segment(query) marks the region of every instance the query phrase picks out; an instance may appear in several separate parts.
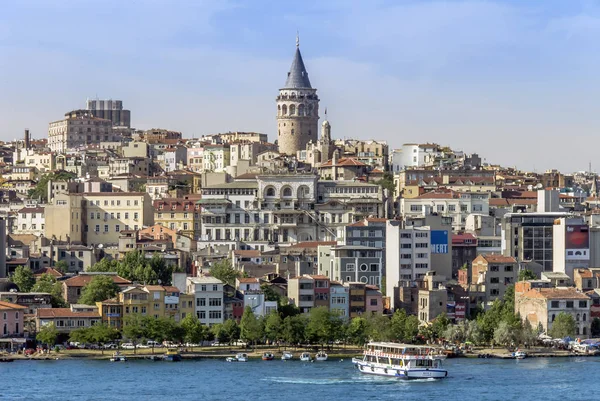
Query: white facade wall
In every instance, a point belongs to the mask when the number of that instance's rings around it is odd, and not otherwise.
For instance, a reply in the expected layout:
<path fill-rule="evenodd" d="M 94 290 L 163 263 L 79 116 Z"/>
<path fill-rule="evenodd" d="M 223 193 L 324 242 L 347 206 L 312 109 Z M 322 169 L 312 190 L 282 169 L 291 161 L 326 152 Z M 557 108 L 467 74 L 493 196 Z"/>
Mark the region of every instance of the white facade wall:
<path fill-rule="evenodd" d="M 187 280 L 188 293 L 194 293 L 195 302 L 195 311 L 196 315 L 202 324 L 207 325 L 211 325 L 220 324 L 224 322 L 225 315 L 224 310 L 224 301 L 223 282 L 215 278 L 209 277 L 189 277 Z"/>
<path fill-rule="evenodd" d="M 425 197 L 413 198 L 402 198 L 400 204 L 401 212 L 404 216 L 413 217 L 426 216 L 434 213 L 453 218 L 452 227 L 455 232 L 464 230 L 466 225 L 467 216 L 472 213 L 489 215 L 489 193 L 460 193 L 457 198 L 437 198 L 433 197 L 429 198 Z"/>

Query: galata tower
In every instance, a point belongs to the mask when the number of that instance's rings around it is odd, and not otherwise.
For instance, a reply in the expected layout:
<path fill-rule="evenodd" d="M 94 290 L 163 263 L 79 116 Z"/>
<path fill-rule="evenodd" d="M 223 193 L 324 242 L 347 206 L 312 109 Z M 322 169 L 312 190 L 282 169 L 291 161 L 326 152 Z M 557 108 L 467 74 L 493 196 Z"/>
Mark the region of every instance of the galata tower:
<path fill-rule="evenodd" d="M 280 153 L 296 156 L 297 151 L 306 149 L 306 145 L 310 141 L 316 142 L 318 137 L 318 123 L 319 117 L 318 113 L 319 99 L 316 93 L 317 90 L 312 88 L 299 48 L 299 41 L 297 37 L 295 55 L 284 87 L 280 90 L 277 100 L 278 144 Z"/>

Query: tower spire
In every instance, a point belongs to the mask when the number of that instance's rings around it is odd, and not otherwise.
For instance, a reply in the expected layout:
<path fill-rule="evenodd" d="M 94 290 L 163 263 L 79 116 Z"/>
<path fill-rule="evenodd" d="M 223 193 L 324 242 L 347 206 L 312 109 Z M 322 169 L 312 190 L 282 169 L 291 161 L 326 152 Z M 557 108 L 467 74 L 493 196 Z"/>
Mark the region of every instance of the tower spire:
<path fill-rule="evenodd" d="M 296 46 L 298 49 L 299 45 L 299 32 L 297 29 L 296 42 Z"/>

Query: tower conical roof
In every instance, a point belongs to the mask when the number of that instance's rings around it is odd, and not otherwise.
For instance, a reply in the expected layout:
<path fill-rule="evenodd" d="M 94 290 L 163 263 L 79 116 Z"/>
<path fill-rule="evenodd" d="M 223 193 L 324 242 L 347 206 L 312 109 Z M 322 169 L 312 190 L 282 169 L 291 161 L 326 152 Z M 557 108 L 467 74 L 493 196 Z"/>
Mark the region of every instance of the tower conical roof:
<path fill-rule="evenodd" d="M 287 78 L 284 88 L 288 89 L 299 88 L 312 88 L 309 80 L 308 75 L 298 46 L 297 44 L 296 50 L 292 64 L 289 72 Z"/>

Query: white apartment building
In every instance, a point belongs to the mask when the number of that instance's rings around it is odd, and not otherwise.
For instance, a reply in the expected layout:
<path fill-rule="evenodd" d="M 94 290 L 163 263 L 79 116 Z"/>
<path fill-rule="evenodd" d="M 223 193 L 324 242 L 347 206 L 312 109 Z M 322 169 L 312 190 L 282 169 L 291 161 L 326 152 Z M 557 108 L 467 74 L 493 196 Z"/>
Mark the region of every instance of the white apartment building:
<path fill-rule="evenodd" d="M 15 230 L 12 232 L 15 234 L 32 234 L 37 236 L 41 236 L 44 234 L 45 226 L 44 207 L 26 207 L 21 209 L 17 213 L 17 222 Z"/>
<path fill-rule="evenodd" d="M 224 308 L 225 306 L 224 301 L 223 282 L 213 277 L 201 276 L 203 277 L 187 277 L 187 294 L 194 294 L 195 300 L 195 314 L 203 325 L 213 325 L 223 323 L 225 317 Z"/>
<path fill-rule="evenodd" d="M 479 192 L 460 192 L 449 190 L 439 190 L 423 194 L 414 198 L 402 198 L 400 201 L 401 214 L 407 217 L 417 217 L 435 214 L 452 218 L 452 228 L 454 232 L 465 230 L 467 216 L 472 213 L 487 215 L 489 214 L 489 202 L 490 194 Z"/>
<path fill-rule="evenodd" d="M 392 171 L 395 173 L 408 168 L 417 168 L 432 164 L 436 157 L 441 156 L 439 145 L 435 144 L 417 144 L 410 143 L 406 144 L 403 144 L 401 148 L 393 150 L 391 154 L 391 159 Z"/>
<path fill-rule="evenodd" d="M 418 279 L 423 279 L 427 273 L 432 269 L 431 260 L 432 247 L 431 246 L 431 230 L 429 226 L 419 227 L 410 226 L 404 227 L 400 221 L 391 220 L 386 223 L 386 294 L 390 296 L 391 308 L 393 309 L 397 306 L 396 301 L 399 287 L 406 286 L 406 283 L 411 283 Z"/>

